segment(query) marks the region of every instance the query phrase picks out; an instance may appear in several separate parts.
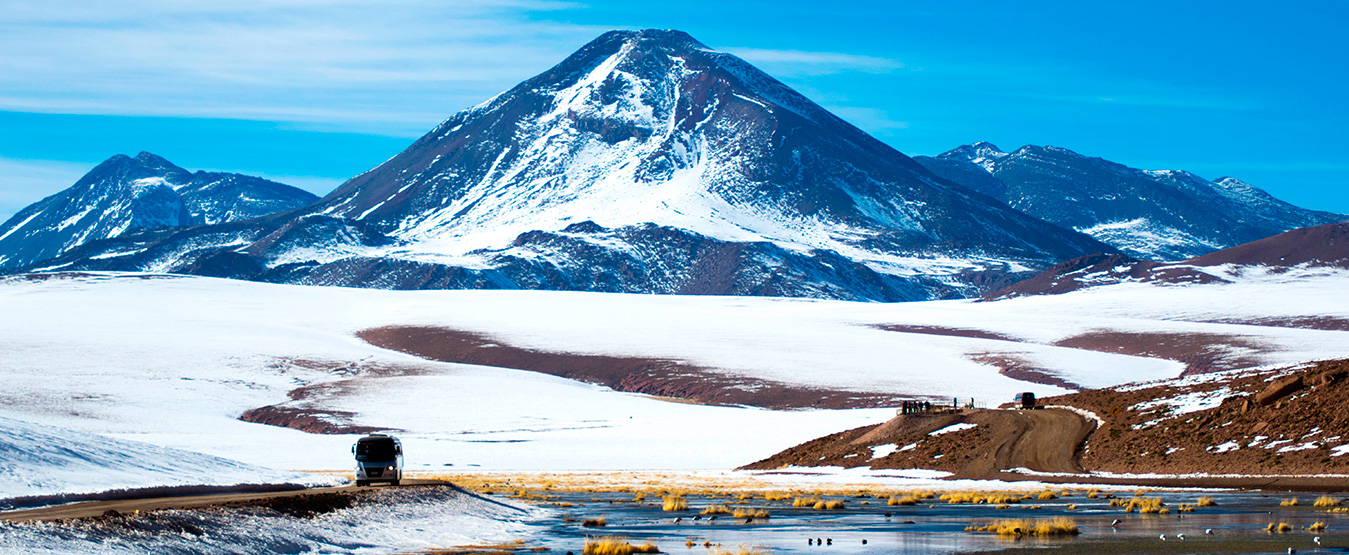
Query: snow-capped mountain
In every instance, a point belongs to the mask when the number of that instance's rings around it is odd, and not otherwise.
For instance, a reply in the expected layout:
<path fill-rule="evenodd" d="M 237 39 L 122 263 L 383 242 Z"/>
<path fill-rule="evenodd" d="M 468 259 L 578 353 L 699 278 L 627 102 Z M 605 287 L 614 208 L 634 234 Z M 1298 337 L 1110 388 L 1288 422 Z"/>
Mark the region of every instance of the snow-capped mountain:
<path fill-rule="evenodd" d="M 47 267 L 173 271 L 293 283 L 399 288 L 472 287 L 823 297 L 882 301 L 974 296 L 1071 257 L 1113 249 L 1084 235 L 1039 220 L 941 178 L 736 57 L 711 50 L 679 31 L 607 32 L 553 68 L 476 107 L 458 113 L 387 162 L 351 180 L 298 216 L 131 238 L 54 261 Z"/>
<path fill-rule="evenodd" d="M 116 237 L 132 231 L 238 221 L 304 206 L 317 200 L 316 196 L 300 189 L 254 177 L 229 173 L 189 172 L 154 154 L 142 152 L 134 158 L 118 154 L 98 165 L 69 188 L 26 207 L 0 226 L 0 268 L 21 268 L 56 256 L 89 242 Z"/>
<path fill-rule="evenodd" d="M 1081 231 L 1136 257 L 1164 260 L 1182 260 L 1298 228 L 1349 220 L 1349 216 L 1303 209 L 1279 200 L 1257 188 L 1228 176 L 1212 182 L 1185 171 L 1141 170 L 1056 147 L 1026 146 L 1008 154 L 986 141 L 959 147 L 935 157 L 915 157 L 916 161 L 938 175 L 1008 203 L 1012 207 L 1042 219 Z"/>

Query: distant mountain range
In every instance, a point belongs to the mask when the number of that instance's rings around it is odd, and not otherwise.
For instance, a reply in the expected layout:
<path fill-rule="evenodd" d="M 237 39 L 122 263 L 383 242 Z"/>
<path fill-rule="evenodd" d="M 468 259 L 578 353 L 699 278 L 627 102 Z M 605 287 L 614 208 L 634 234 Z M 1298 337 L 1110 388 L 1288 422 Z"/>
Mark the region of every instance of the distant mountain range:
<path fill-rule="evenodd" d="M 1278 234 L 1287 230 L 1349 220 L 1349 216 L 1298 208 L 1235 178 L 1225 177 L 1212 182 L 1185 171 L 1137 169 L 1055 147 L 1026 146 L 1008 154 L 990 143 L 982 142 L 959 147 L 935 157 L 915 157 L 916 161 L 934 173 L 1002 201 L 1029 215 L 1086 233 L 1134 257 L 1162 260 L 1181 260 Z"/>
<path fill-rule="evenodd" d="M 100 164 L 69 188 L 26 207 L 0 226 L 0 269 L 25 267 L 60 255 L 84 244 L 142 230 L 228 223 L 309 205 L 319 197 L 291 186 L 253 177 L 231 173 L 189 172 L 156 155 L 142 152 L 134 158 L 117 155 Z"/>
<path fill-rule="evenodd" d="M 1009 286 L 1058 263 L 1097 252 L 1177 259 L 1295 228 L 1345 217 L 1295 208 L 1235 180 L 1209 182 L 1183 172 L 1145 172 L 1051 147 L 1025 147 L 1009 155 L 984 142 L 913 160 L 840 119 L 737 57 L 714 51 L 678 30 L 606 32 L 553 68 L 482 104 L 456 114 L 386 163 L 353 178 L 322 199 L 283 194 L 293 188 L 236 175 L 228 183 L 270 192 L 218 194 L 210 173 L 191 174 L 151 155 L 112 158 L 67 190 L 28 208 L 0 227 L 0 268 L 35 270 L 117 270 L 171 272 L 285 283 L 390 288 L 517 288 L 683 294 L 765 295 L 891 301 L 973 297 Z"/>
<path fill-rule="evenodd" d="M 1179 262 L 1163 262 L 1152 260 L 1141 260 L 1122 254 L 1097 254 L 1076 258 L 1050 268 L 1036 276 L 990 294 L 985 298 L 994 299 L 1033 295 L 1058 294 L 1089 288 L 1125 282 L 1176 284 L 1228 282 L 1237 280 L 1247 271 L 1272 272 L 1286 272 L 1295 267 L 1349 269 L 1349 223 L 1338 223 L 1298 229 Z"/>

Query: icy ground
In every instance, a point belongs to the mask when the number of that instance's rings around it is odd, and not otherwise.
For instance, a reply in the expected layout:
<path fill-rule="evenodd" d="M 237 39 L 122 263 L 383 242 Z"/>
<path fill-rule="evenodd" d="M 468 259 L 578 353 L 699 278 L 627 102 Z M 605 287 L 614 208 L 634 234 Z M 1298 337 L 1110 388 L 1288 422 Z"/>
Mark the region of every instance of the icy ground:
<path fill-rule="evenodd" d="M 330 481 L 314 475 L 270 470 L 215 457 L 137 442 L 117 440 L 97 435 L 32 424 L 0 417 L 0 499 L 71 493 L 88 493 L 116 489 L 131 489 L 152 486 L 193 485 L 231 485 L 249 483 L 323 483 Z"/>
<path fill-rule="evenodd" d="M 452 488 L 409 488 L 377 491 L 353 498 L 351 507 L 300 518 L 261 507 L 248 508 L 157 511 L 132 517 L 58 523 L 0 524 L 0 553 L 105 554 L 119 553 L 162 554 L 355 553 L 412 553 L 432 549 L 493 542 L 504 543 L 526 535 L 530 521 L 546 511 L 487 499 Z"/>
<path fill-rule="evenodd" d="M 7 380 L 0 392 L 0 417 L 216 456 L 264 467 L 297 470 L 346 470 L 353 436 L 312 434 L 237 420 L 246 410 L 285 402 L 295 395 L 312 395 L 351 424 L 395 429 L 406 445 L 408 470 L 724 469 L 755 461 L 808 439 L 889 419 L 893 409 L 781 411 L 675 403 L 525 371 L 432 362 L 374 347 L 353 336 L 358 330 L 387 325 L 433 325 L 481 333 L 513 345 L 540 350 L 680 359 L 719 372 L 803 385 L 909 395 L 972 398 L 993 406 L 1024 390 L 1051 396 L 1063 388 L 1018 381 L 982 361 L 991 356 L 1029 361 L 1053 375 L 1088 388 L 1175 377 L 1185 368 L 1175 361 L 1054 346 L 1055 341 L 1087 332 L 1202 334 L 1239 337 L 1249 346 L 1243 356 L 1262 365 L 1349 356 L 1349 332 L 1253 325 L 1256 320 L 1349 319 L 1345 272 L 1301 270 L 1279 274 L 1247 273 L 1237 284 L 1173 287 L 1128 283 L 1062 295 L 991 302 L 952 301 L 888 304 L 788 299 L 632 295 L 536 291 L 390 291 L 276 285 L 192 277 L 114 274 L 0 280 L 0 370 Z M 38 465 L 29 465 L 19 488 L 78 487 Z M 879 325 L 980 330 L 996 339 L 885 330 Z"/>

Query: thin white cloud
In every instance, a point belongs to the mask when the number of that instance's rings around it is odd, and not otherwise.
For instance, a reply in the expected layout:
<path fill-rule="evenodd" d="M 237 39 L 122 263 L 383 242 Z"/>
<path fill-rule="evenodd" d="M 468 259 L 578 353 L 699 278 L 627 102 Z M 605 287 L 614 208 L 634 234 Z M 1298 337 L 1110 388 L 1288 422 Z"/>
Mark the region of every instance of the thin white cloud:
<path fill-rule="evenodd" d="M 885 58 L 845 53 L 736 47 L 727 47 L 720 49 L 766 69 L 772 74 L 780 76 L 793 76 L 826 75 L 850 72 L 885 73 L 906 67 L 901 62 Z"/>
<path fill-rule="evenodd" d="M 236 2 L 184 2 L 161 0 L 90 2 L 59 0 L 40 3 L 0 2 L 0 103 L 0 109 L 72 113 L 212 117 L 314 121 L 392 122 L 396 127 L 416 121 L 422 127 L 479 102 L 552 65 L 605 29 L 535 20 L 533 14 L 575 8 L 567 2 L 477 0 L 446 2 L 435 0 L 360 2 L 341 0 L 259 0 Z"/>

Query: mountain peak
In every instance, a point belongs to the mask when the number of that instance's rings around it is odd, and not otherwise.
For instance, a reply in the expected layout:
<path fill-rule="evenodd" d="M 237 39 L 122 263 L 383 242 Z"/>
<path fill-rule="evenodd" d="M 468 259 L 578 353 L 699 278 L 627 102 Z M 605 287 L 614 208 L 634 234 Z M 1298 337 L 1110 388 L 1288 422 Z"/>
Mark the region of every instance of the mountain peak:
<path fill-rule="evenodd" d="M 989 142 L 983 141 L 978 141 L 969 146 L 978 152 L 1005 154 L 1005 152 L 1000 149 L 995 145 Z"/>
<path fill-rule="evenodd" d="M 687 49 L 707 49 L 707 47 L 685 32 L 671 29 L 645 29 L 641 30 L 617 30 L 608 32 L 595 39 L 592 43 L 619 41 L 636 46 Z"/>

